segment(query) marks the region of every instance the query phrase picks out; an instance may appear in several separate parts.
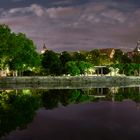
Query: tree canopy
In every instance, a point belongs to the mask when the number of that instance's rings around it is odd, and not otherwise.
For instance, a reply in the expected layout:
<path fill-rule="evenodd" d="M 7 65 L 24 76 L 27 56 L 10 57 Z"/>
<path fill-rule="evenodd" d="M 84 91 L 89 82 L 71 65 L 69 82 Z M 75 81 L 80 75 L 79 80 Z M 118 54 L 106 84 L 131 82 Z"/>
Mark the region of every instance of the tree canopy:
<path fill-rule="evenodd" d="M 62 64 L 57 54 L 54 52 L 50 50 L 47 50 L 42 56 L 42 58 L 41 63 L 46 75 L 52 74 L 55 75 L 60 75 L 62 71 Z"/>
<path fill-rule="evenodd" d="M 16 70 L 21 71 L 26 70 L 33 67 L 38 66 L 40 63 L 40 61 L 38 53 L 36 52 L 36 48 L 32 40 L 28 38 L 25 34 L 21 33 L 16 33 L 12 32 L 10 28 L 6 25 L 2 24 L 4 25 L 0 25 L 0 69 L 4 69 L 8 68 L 11 70 Z"/>

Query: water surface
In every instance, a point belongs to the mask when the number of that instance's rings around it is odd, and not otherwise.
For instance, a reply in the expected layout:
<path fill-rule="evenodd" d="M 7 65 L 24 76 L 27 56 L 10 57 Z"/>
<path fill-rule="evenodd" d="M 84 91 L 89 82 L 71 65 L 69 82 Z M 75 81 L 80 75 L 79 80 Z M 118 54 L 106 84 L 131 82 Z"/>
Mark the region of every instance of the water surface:
<path fill-rule="evenodd" d="M 42 89 L 31 89 L 9 90 L 4 89 L 0 91 L 0 139 L 5 140 L 59 140 L 57 139 L 66 140 L 85 140 L 89 139 L 94 140 L 126 140 L 140 140 L 140 87 L 130 87 L 124 88 L 112 87 L 110 88 L 95 88 L 73 89 Z"/>

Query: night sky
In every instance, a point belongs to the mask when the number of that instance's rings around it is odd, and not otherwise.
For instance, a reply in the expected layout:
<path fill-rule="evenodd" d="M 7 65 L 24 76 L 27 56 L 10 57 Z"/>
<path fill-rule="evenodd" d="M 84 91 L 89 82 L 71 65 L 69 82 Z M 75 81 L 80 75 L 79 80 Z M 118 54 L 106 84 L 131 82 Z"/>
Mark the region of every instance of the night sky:
<path fill-rule="evenodd" d="M 124 50 L 132 50 L 135 48 L 137 40 L 140 40 L 140 0 L 0 0 L 0 23 L 4 23 L 9 25 L 13 32 L 23 32 L 34 41 L 39 51 L 44 42 L 47 48 L 56 51 L 62 51 L 69 50 L 67 51 L 87 50 L 91 50 L 97 48 L 120 48 Z"/>

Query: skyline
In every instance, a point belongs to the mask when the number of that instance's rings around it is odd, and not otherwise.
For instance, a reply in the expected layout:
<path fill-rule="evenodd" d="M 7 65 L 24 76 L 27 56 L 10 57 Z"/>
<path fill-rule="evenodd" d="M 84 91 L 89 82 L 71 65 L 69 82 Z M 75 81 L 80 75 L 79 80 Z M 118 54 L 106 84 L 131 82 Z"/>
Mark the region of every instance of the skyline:
<path fill-rule="evenodd" d="M 58 51 L 62 51 L 91 50 L 97 48 L 119 48 L 125 50 L 131 50 L 136 47 L 136 43 L 140 38 L 140 1 L 138 0 L 83 0 L 20 0 L 7 0 L 3 1 L 0 1 L 0 24 L 6 23 L 14 32 L 22 32 L 26 34 L 30 38 L 34 41 L 38 48 L 40 50 L 44 42 L 47 48 L 51 50 Z"/>

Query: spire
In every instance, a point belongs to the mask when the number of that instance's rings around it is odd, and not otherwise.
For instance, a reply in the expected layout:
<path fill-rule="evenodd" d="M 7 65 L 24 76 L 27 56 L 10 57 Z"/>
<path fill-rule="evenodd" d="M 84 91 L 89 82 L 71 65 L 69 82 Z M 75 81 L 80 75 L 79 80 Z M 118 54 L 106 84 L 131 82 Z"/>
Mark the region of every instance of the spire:
<path fill-rule="evenodd" d="M 134 52 L 140 52 L 140 40 L 138 40 L 137 42 L 136 49 L 135 47 Z"/>
<path fill-rule="evenodd" d="M 44 42 L 41 52 L 43 54 L 46 50 L 47 52 L 47 49 L 45 44 Z"/>
<path fill-rule="evenodd" d="M 45 43 L 43 45 L 43 50 L 46 50 L 47 49 Z"/>

